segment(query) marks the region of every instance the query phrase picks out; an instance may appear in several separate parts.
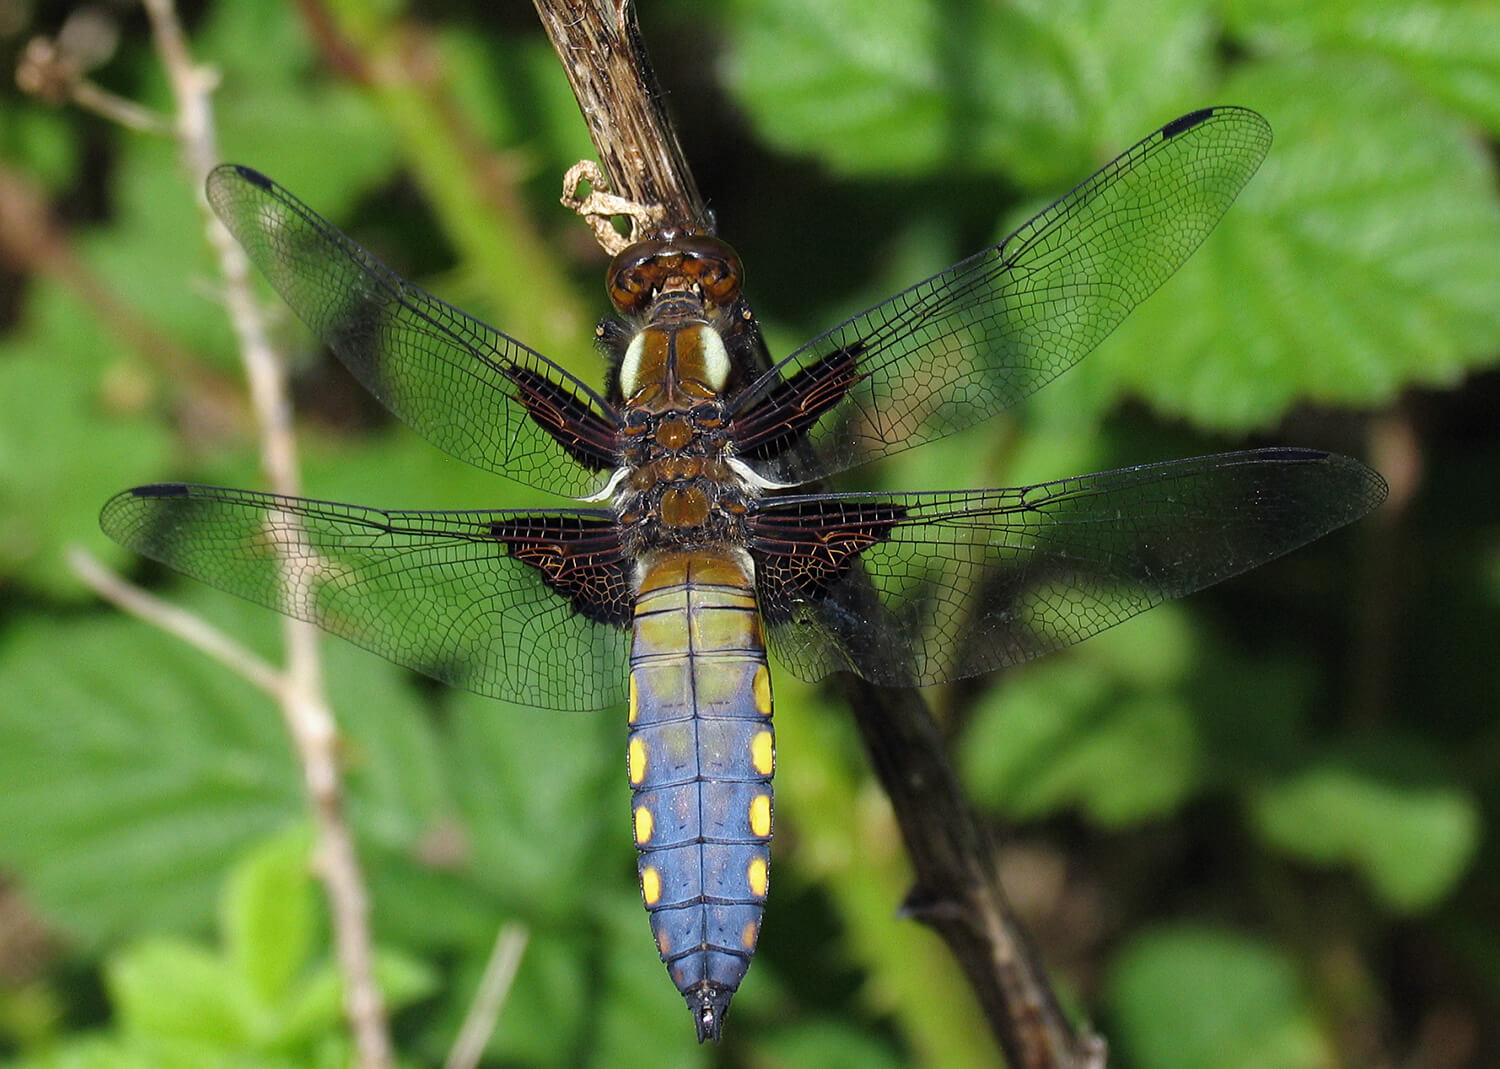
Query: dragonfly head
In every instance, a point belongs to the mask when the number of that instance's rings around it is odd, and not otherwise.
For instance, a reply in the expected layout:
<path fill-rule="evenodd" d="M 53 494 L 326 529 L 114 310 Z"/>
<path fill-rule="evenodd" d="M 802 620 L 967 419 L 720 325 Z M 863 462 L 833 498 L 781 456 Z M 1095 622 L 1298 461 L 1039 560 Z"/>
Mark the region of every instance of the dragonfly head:
<path fill-rule="evenodd" d="M 691 293 L 700 298 L 707 306 L 725 308 L 739 297 L 743 276 L 742 261 L 728 244 L 713 236 L 669 233 L 663 237 L 633 244 L 618 254 L 611 263 L 607 278 L 610 299 L 620 312 L 629 315 L 643 315 L 662 294 Z"/>

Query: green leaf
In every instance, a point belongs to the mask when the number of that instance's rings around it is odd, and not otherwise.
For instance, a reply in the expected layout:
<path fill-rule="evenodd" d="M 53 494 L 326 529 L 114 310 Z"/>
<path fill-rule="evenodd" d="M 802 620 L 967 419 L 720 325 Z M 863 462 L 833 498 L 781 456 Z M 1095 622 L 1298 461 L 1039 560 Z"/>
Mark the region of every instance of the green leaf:
<path fill-rule="evenodd" d="M 346 1026 L 344 1003 L 345 980 L 335 962 L 330 959 L 301 976 L 283 992 L 276 1010 L 275 1044 L 279 1050 L 315 1046 L 323 1036 L 341 1035 Z M 409 955 L 377 948 L 375 959 L 375 978 L 388 1012 L 393 1013 L 431 994 L 437 985 L 437 973 L 422 960 Z"/>
<path fill-rule="evenodd" d="M 8 1049 L 37 1050 L 54 1043 L 65 1025 L 67 1000 L 75 993 L 60 985 L 24 981 L 18 984 L 13 981 L 0 990 L 0 1040 Z M 7 921 L 8 938 L 14 948 L 11 953 L 15 960 L 24 960 L 45 937 L 42 930 L 34 921 L 19 917 Z"/>
<path fill-rule="evenodd" d="M 1118 1037 L 1114 1044 L 1132 1064 L 1161 1069 L 1317 1069 L 1337 1062 L 1330 1041 L 1320 1031 L 1300 985 L 1295 966 L 1285 955 L 1261 942 L 1234 933 L 1183 926 L 1140 935 L 1117 957 L 1107 994 Z"/>
<path fill-rule="evenodd" d="M 422 959 L 405 954 L 377 948 L 374 966 L 376 981 L 385 999 L 388 1009 L 394 1012 L 429 996 L 438 986 L 438 973 Z"/>
<path fill-rule="evenodd" d="M 766 139 L 788 151 L 820 154 L 834 168 L 855 172 L 868 170 L 923 171 L 932 168 L 944 154 L 943 87 L 935 61 L 938 31 L 933 6 L 914 2 L 883 3 L 877 18 L 870 18 L 869 6 L 852 3 L 735 5 L 731 9 L 732 50 L 727 60 L 727 82 Z"/>
<path fill-rule="evenodd" d="M 638 892 L 626 873 L 626 891 L 614 894 L 594 912 L 601 917 L 596 946 L 597 973 L 601 989 L 609 994 L 596 1009 L 598 1015 L 592 1055 L 587 1064 L 600 1067 L 634 1064 L 643 1050 L 651 1050 L 654 1065 L 686 1069 L 713 1064 L 709 1050 L 697 1043 L 687 1008 L 655 952 L 646 915 Z M 765 980 L 766 963 L 758 957 L 742 990 L 736 995 L 733 1012 L 745 1010 L 746 1001 Z M 748 1017 L 737 1018 L 741 1027 L 748 1026 Z"/>
<path fill-rule="evenodd" d="M 229 961 L 204 948 L 181 940 L 163 938 L 144 941 L 116 955 L 105 967 L 106 983 L 123 1032 L 145 1034 L 171 1040 L 188 1040 L 228 1049 L 247 1046 L 256 1032 L 253 999 Z"/>
<path fill-rule="evenodd" d="M 595 990 L 595 963 L 591 948 L 553 933 L 551 937 L 540 937 L 534 933 L 521 960 L 516 980 L 490 1046 L 508 1064 L 566 1064 L 579 1054 L 578 1038 L 587 1033 L 598 1010 L 592 999 L 579 997 L 580 992 Z M 649 956 L 652 948 L 648 934 L 645 949 Z M 468 991 L 474 991 L 474 985 L 465 985 Z"/>
<path fill-rule="evenodd" d="M 726 79 L 762 136 L 785 151 L 814 155 L 833 169 L 850 174 L 924 175 L 1004 170 L 1025 187 L 1060 190 L 1099 162 L 1101 144 L 1122 147 L 1149 127 L 1199 105 L 1213 60 L 1210 25 L 1200 8 L 1175 0 L 1006 4 L 995 0 L 967 5 L 935 5 L 918 0 L 842 1 L 809 5 L 791 0 L 757 0 L 731 6 Z"/>
<path fill-rule="evenodd" d="M 283 835 L 264 843 L 237 864 L 228 881 L 221 909 L 226 952 L 244 985 L 263 1003 L 274 1003 L 306 965 L 313 948 L 316 910 L 309 870 L 309 835 L 300 829 L 293 834 Z"/>
<path fill-rule="evenodd" d="M 1481 823 L 1477 801 L 1456 788 L 1434 784 L 1407 784 L 1381 775 L 1355 761 L 1332 758 L 1314 765 L 1282 781 L 1262 788 L 1252 798 L 1251 816 L 1260 835 L 1279 849 L 1322 866 L 1347 864 L 1356 868 L 1380 898 L 1397 911 L 1415 911 L 1434 904 L 1451 890 L 1473 861 L 1480 841 Z"/>
<path fill-rule="evenodd" d="M 223 916 L 225 948 L 220 952 L 176 938 L 148 937 L 114 954 L 105 964 L 106 985 L 116 1013 L 108 1040 L 75 1046 L 58 1064 L 115 1065 L 338 1066 L 348 1064 L 343 976 L 322 947 L 317 952 L 325 959 L 313 968 L 307 964 L 315 951 L 310 937 L 313 883 L 307 864 L 308 836 L 300 831 L 258 845 L 238 862 L 225 886 Z M 391 1011 L 431 994 L 437 983 L 428 965 L 404 954 L 381 951 L 375 958 L 376 979 Z"/>
<path fill-rule="evenodd" d="M 350 815 L 359 830 L 361 843 L 420 855 L 425 841 L 457 813 L 448 777 L 442 737 L 434 730 L 431 706 L 418 693 L 420 677 L 350 644 L 330 637 L 320 645 L 332 703 L 341 734 L 341 756 L 349 797 Z"/>
<path fill-rule="evenodd" d="M 206 241 L 206 220 L 198 202 L 200 195 L 186 174 L 172 143 L 155 139 L 138 139 L 128 142 L 111 187 L 116 211 L 110 225 L 81 235 L 78 244 L 81 257 L 115 299 L 126 304 L 131 315 L 192 356 L 206 360 L 229 375 L 238 375 L 233 333 L 216 291 L 221 284 Z M 160 377 L 169 379 L 182 369 L 156 361 L 158 352 L 132 354 L 153 361 L 148 367 Z"/>
<path fill-rule="evenodd" d="M 83 1035 L 40 1054 L 14 1063 L 17 1069 L 207 1069 L 332 1069 L 349 1064 L 347 1050 L 337 1057 L 323 1057 L 317 1060 L 297 1060 L 261 1053 L 252 1055 L 241 1051 L 227 1051 L 214 1043 L 140 1035 Z"/>
<path fill-rule="evenodd" d="M 1159 409 L 1204 427 L 1239 431 L 1270 424 L 1295 404 L 1374 405 L 1389 401 L 1411 384 L 1450 384 L 1470 369 L 1493 361 L 1500 344 L 1500 215 L 1492 167 L 1471 133 L 1458 118 L 1409 92 L 1400 80 L 1347 63 L 1251 65 L 1227 87 L 1223 98 L 1257 108 L 1271 119 L 1278 137 L 1267 161 L 1204 247 L 1091 358 L 1090 373 L 1147 399 Z"/>
<path fill-rule="evenodd" d="M 187 175 L 171 141 L 140 138 L 127 141 L 113 177 L 114 216 L 110 226 L 87 234 L 81 244 L 86 263 L 135 314 L 187 350 L 212 359 L 226 371 L 239 373 L 234 339 L 217 290 L 222 284 L 206 238 L 207 217 L 201 204 L 202 192 Z M 272 65 L 242 79 L 232 76 L 216 98 L 227 158 L 254 165 L 281 180 L 328 217 L 337 219 L 376 183 L 389 177 L 395 165 L 394 142 L 364 98 L 350 89 L 299 78 L 300 66 Z M 240 52 L 260 57 L 279 56 L 281 65 L 308 49 L 267 50 L 264 40 Z M 275 7 L 217 5 L 218 14 L 253 11 L 276 12 Z M 282 39 L 288 26 L 263 29 L 264 39 Z M 338 167 L 327 166 L 330 156 L 339 159 Z M 217 54 L 216 45 L 209 43 L 207 55 Z M 221 35 L 210 27 L 210 42 Z"/>
<path fill-rule="evenodd" d="M 315 77 L 319 59 L 293 12 L 270 5 L 223 4 L 214 6 L 198 41 L 202 61 L 217 64 L 225 81 L 214 100 L 224 156 L 271 173 L 332 218 L 337 218 L 374 184 L 389 177 L 396 163 L 394 140 L 362 93 L 345 84 Z M 126 139 L 111 178 L 113 216 L 109 226 L 86 234 L 80 243 L 87 264 L 132 313 L 185 350 L 215 360 L 219 367 L 238 374 L 234 339 L 217 292 L 221 282 L 207 242 L 202 192 L 186 173 L 173 142 L 160 138 Z M 158 82 L 148 91 L 148 102 L 168 111 L 166 87 Z"/>
<path fill-rule="evenodd" d="M 55 108 L 45 107 L 33 100 L 7 97 L 5 109 L 0 110 L 0 155 L 7 163 L 53 190 L 65 188 L 75 175 L 82 144 L 72 124 L 77 118 Z"/>
<path fill-rule="evenodd" d="M 983 698 L 957 760 L 974 799 L 1018 818 L 1032 818 L 1076 806 L 1104 825 L 1126 825 L 1158 816 L 1178 806 L 1197 785 L 1202 757 L 1191 707 L 1173 690 L 1177 677 L 1186 670 L 1192 643 L 1182 611 L 1160 609 L 1102 634 L 1077 651 L 1014 674 L 1006 685 L 994 688 Z"/>
<path fill-rule="evenodd" d="M 1223 6 L 1233 31 L 1249 40 L 1255 49 L 1268 53 L 1324 52 L 1358 57 L 1360 62 L 1382 65 L 1401 72 L 1447 106 L 1482 123 L 1492 134 L 1500 133 L 1500 9 L 1488 0 L 1427 0 L 1363 0 L 1359 3 L 1306 4 L 1300 0 L 1236 0 Z"/>
<path fill-rule="evenodd" d="M 437 449 L 404 426 L 396 424 L 378 433 L 354 439 L 326 440 L 307 435 L 305 442 L 304 478 L 310 495 L 384 508 L 465 509 L 488 508 L 556 507 L 557 498 L 462 462 Z"/>
<path fill-rule="evenodd" d="M 246 163 L 272 175 L 321 213 L 336 219 L 373 185 L 390 177 L 397 164 L 395 135 L 366 91 L 330 71 L 305 23 L 295 10 L 278 5 L 216 4 L 196 41 L 203 57 L 223 70 L 223 85 L 214 98 L 225 160 Z"/>
<path fill-rule="evenodd" d="M 476 872 L 502 896 L 502 901 L 522 907 L 534 927 L 544 918 L 567 920 L 603 889 L 613 886 L 631 853 L 628 795 L 623 764 L 624 717 L 622 708 L 587 713 L 529 709 L 455 691 L 446 705 L 451 724 L 447 765 L 470 832 Z"/>
<path fill-rule="evenodd" d="M 178 931 L 206 923 L 229 860 L 297 816 L 302 792 L 274 708 L 258 691 L 175 639 L 123 617 L 78 623 L 30 617 L 17 620 L 0 651 L 0 726 L 7 744 L 0 748 L 0 858 L 21 875 L 28 893 L 56 923 L 85 944 L 144 929 Z"/>
<path fill-rule="evenodd" d="M 0 576 L 22 575 L 27 586 L 49 593 L 77 596 L 82 586 L 63 561 L 63 547 L 76 542 L 106 542 L 97 532 L 97 516 L 102 500 L 141 473 L 161 470 L 168 450 L 168 434 L 140 414 L 127 376 L 107 376 L 106 369 L 122 355 L 119 342 L 91 313 L 54 284 L 38 282 L 29 296 L 23 328 L 0 344 Z"/>
<path fill-rule="evenodd" d="M 310 1042 L 319 1036 L 343 1027 L 344 1018 L 343 999 L 345 988 L 342 975 L 333 961 L 324 961 L 296 978 L 282 994 L 282 1000 L 277 1008 L 276 1039 L 279 1044 L 288 1047 Z"/>
<path fill-rule="evenodd" d="M 816 1020 L 794 1025 L 785 1031 L 769 1036 L 765 1049 L 770 1059 L 786 1066 L 818 1066 L 824 1069 L 895 1069 L 909 1063 L 873 1033 L 859 1028 L 853 1021 Z"/>

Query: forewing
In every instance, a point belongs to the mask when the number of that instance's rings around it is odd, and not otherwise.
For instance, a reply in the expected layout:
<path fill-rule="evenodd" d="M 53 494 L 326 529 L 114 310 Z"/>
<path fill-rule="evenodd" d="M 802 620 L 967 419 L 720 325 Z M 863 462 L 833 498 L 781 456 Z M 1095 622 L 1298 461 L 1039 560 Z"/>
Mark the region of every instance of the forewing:
<path fill-rule="evenodd" d="M 100 516 L 104 532 L 123 545 L 216 587 L 314 624 L 394 661 L 456 686 L 524 704 L 557 708 L 598 708 L 623 698 L 629 613 L 631 594 L 612 515 L 593 512 L 397 512 L 205 486 L 166 484 L 135 488 L 110 499 Z"/>
<path fill-rule="evenodd" d="M 1016 403 L 1070 367 L 1100 343 L 1129 312 L 1167 279 L 1201 243 L 1260 164 L 1271 143 L 1270 127 L 1258 114 L 1242 108 L 1218 107 L 1186 115 L 1139 142 L 999 244 L 861 313 L 791 355 L 735 400 L 734 433 L 741 453 L 769 478 L 790 483 L 806 481 L 952 433 Z M 796 447 L 803 441 L 813 444 L 818 459 L 809 462 Z"/>
<path fill-rule="evenodd" d="M 1018 488 L 947 493 L 821 495 L 770 501 L 751 521 L 759 591 L 771 648 L 787 669 L 811 681 L 834 671 L 851 670 L 873 682 L 888 685 L 929 685 L 1009 666 L 1075 643 L 1168 599 L 1180 597 L 1270 561 L 1364 515 L 1384 499 L 1387 487 L 1380 476 L 1356 460 L 1315 450 L 1267 449 L 1142 466 Z"/>
<path fill-rule="evenodd" d="M 226 164 L 211 172 L 205 189 L 211 206 L 275 289 L 364 386 L 392 412 L 435 445 L 465 461 L 535 487 L 575 498 L 599 491 L 616 465 L 615 420 L 608 407 L 590 388 L 541 355 L 405 281 L 280 186 L 249 168 Z"/>

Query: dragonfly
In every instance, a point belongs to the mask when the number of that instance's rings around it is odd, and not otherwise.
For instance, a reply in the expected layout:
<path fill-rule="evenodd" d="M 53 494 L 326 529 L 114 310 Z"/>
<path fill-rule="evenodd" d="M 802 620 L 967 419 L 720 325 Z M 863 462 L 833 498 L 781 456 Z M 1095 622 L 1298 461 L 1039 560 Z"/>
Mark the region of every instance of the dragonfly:
<path fill-rule="evenodd" d="M 640 890 L 660 956 L 693 1015 L 699 1040 L 716 1039 L 758 942 L 769 883 L 774 743 L 768 649 L 782 668 L 809 682 L 850 671 L 879 686 L 929 686 L 1019 664 L 1278 557 L 1362 516 L 1384 500 L 1386 483 L 1360 461 L 1312 448 L 1270 448 L 1156 463 L 1013 488 L 829 492 L 828 477 L 959 431 L 1019 402 L 1075 364 L 1178 268 L 1215 226 L 1270 149 L 1270 125 L 1252 110 L 1225 106 L 1194 111 L 1153 132 L 1000 242 L 846 320 L 779 361 L 769 360 L 733 248 L 711 233 L 678 229 L 629 246 L 607 268 L 613 310 L 596 332 L 607 370 L 597 391 L 536 351 L 407 282 L 269 178 L 245 166 L 221 165 L 206 181 L 212 208 L 290 307 L 379 401 L 434 445 L 476 466 L 572 500 L 568 508 L 406 512 L 178 482 L 134 487 L 104 505 L 101 526 L 117 542 L 204 582 L 308 622 L 449 684 L 534 707 L 595 710 L 626 701 L 628 774 Z"/>

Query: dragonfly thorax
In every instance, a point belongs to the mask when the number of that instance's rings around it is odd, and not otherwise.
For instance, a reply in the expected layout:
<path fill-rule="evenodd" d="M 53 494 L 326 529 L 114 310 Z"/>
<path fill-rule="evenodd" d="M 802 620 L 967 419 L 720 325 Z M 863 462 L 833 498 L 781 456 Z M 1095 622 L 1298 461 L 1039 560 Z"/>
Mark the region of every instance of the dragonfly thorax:
<path fill-rule="evenodd" d="M 731 371 L 730 359 L 719 332 L 706 322 L 690 313 L 638 331 L 627 346 L 619 368 L 619 387 L 626 406 L 660 412 L 674 406 L 717 398 L 723 392 Z"/>
<path fill-rule="evenodd" d="M 619 438 L 622 468 L 614 502 L 628 545 L 641 552 L 663 547 L 744 545 L 743 519 L 753 490 L 732 462 L 728 412 L 722 393 L 731 371 L 730 359 L 718 331 L 707 321 L 705 304 L 697 295 L 675 292 L 652 302 L 646 325 L 636 332 L 624 350 L 618 376 L 623 408 Z"/>
<path fill-rule="evenodd" d="M 655 412 L 636 406 L 627 411 L 621 434 L 624 463 L 614 502 L 628 544 L 643 550 L 661 546 L 745 544 L 744 517 L 756 491 L 731 460 L 724 403 L 712 398 L 687 407 Z"/>

